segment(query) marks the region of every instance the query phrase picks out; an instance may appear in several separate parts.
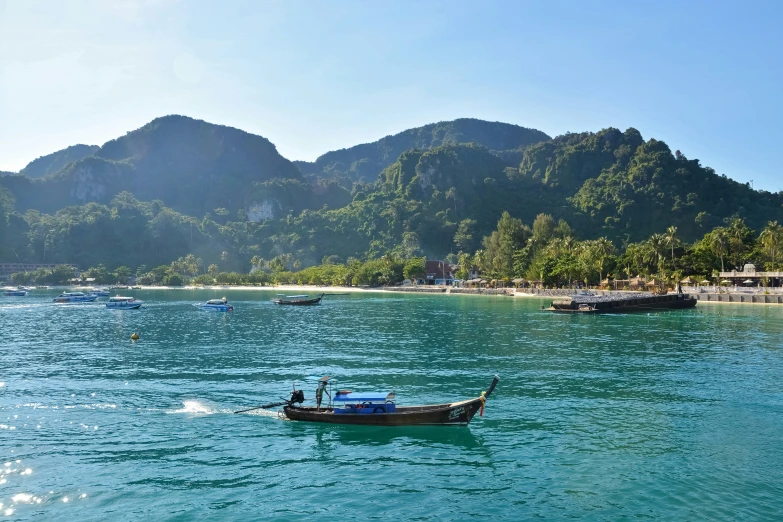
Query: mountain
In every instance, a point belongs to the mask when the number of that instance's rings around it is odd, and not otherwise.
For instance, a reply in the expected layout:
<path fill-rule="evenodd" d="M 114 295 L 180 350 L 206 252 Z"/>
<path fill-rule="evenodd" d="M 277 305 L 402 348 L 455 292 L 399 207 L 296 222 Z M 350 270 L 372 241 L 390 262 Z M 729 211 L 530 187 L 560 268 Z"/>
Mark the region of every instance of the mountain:
<path fill-rule="evenodd" d="M 90 145 L 77 144 L 45 156 L 40 157 L 32 161 L 18 173 L 20 173 L 30 178 L 39 178 L 54 174 L 70 163 L 76 161 L 80 160 L 95 153 L 99 148 L 98 146 Z"/>
<path fill-rule="evenodd" d="M 442 145 L 474 142 L 494 151 L 510 151 L 551 139 L 548 135 L 540 131 L 500 122 L 491 122 L 468 118 L 436 123 L 407 130 L 374 142 L 326 153 L 313 162 L 295 161 L 296 166 L 306 175 L 327 178 L 348 178 L 352 181 L 374 181 L 381 170 L 393 163 L 404 152 L 411 149 L 428 150 Z"/>
<path fill-rule="evenodd" d="M 285 185 L 307 193 L 310 189 L 297 168 L 278 153 L 274 145 L 265 138 L 226 126 L 216 125 L 182 116 L 167 116 L 154 120 L 141 128 L 106 143 L 88 156 L 68 164 L 56 173 L 41 179 L 10 177 L 5 180 L 17 197 L 17 209 L 33 208 L 51 212 L 68 205 L 93 202 L 107 203 L 118 193 L 128 191 L 145 200 L 163 200 L 172 208 L 190 215 L 201 215 L 216 208 L 225 208 L 231 211 L 259 212 L 267 218 L 285 209 L 267 196 L 280 193 L 279 187 L 270 187 L 263 185 L 274 178 L 300 182 Z"/>
<path fill-rule="evenodd" d="M 117 265 L 116 257 L 142 263 L 161 262 L 191 253 L 224 267 L 247 271 L 252 256 L 268 259 L 289 253 L 305 267 L 333 256 L 337 259 L 378 257 L 386 253 L 442 257 L 451 252 L 474 252 L 482 247 L 482 238 L 492 233 L 505 210 L 529 226 L 540 212 L 567 221 L 577 238 L 590 239 L 605 236 L 618 246 L 642 240 L 675 225 L 679 239 L 693 241 L 737 216 L 758 232 L 770 221 L 783 222 L 783 193 L 760 192 L 717 173 L 656 139 L 644 139 L 636 129 L 604 129 L 598 132 L 572 133 L 521 146 L 520 135 L 537 132 L 510 125 L 466 120 L 431 125 L 389 137 L 429 135 L 374 172 L 373 181 L 354 183 L 348 192 L 336 169 L 302 172 L 280 155 L 266 138 L 180 116 L 167 116 L 104 145 L 92 155 L 70 163 L 55 174 L 36 180 L 20 174 L 0 177 L 0 244 L 0 260 L 17 258 Z M 358 149 L 378 153 L 383 141 L 322 155 L 359 155 Z M 483 127 L 485 144 L 476 143 Z M 453 143 L 462 136 L 469 143 Z"/>
<path fill-rule="evenodd" d="M 567 134 L 526 148 L 518 165 L 513 167 L 493 152 L 476 144 L 445 145 L 428 150 L 408 150 L 383 172 L 378 182 L 357 193 L 352 203 L 344 208 L 307 213 L 289 222 L 276 237 L 296 237 L 298 242 L 276 246 L 303 257 L 380 255 L 391 250 L 420 252 L 439 257 L 458 249 L 472 251 L 480 247 L 482 238 L 492 232 L 504 210 L 529 225 L 540 212 L 568 222 L 579 238 L 607 237 L 618 245 L 644 239 L 671 226 L 678 227 L 678 237 L 691 242 L 735 215 L 743 218 L 752 229 L 761 230 L 769 220 L 783 221 L 783 193 L 756 191 L 686 157 L 677 150 L 674 154 L 664 142 L 653 139 L 645 141 L 636 129 L 621 130 L 610 128 L 594 133 Z"/>

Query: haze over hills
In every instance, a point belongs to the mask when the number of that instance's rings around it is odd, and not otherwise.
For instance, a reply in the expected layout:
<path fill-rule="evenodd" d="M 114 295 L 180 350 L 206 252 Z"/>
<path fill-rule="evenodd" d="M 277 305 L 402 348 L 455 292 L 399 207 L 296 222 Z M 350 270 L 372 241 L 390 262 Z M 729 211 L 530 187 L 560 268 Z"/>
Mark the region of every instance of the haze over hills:
<path fill-rule="evenodd" d="M 119 192 L 128 191 L 145 200 L 161 200 L 171 207 L 188 214 L 199 215 L 218 207 L 233 209 L 252 207 L 254 194 L 263 199 L 265 191 L 264 182 L 274 179 L 302 181 L 304 177 L 291 162 L 279 155 L 274 145 L 266 139 L 234 128 L 212 124 L 182 116 L 166 116 L 157 119 L 138 129 L 106 143 L 91 154 L 67 165 L 57 172 L 39 180 L 16 177 L 6 179 L 17 197 L 17 209 L 31 208 L 51 212 L 68 205 L 93 202 L 107 203 Z"/>
<path fill-rule="evenodd" d="M 478 143 L 491 150 L 500 151 L 511 151 L 552 138 L 540 131 L 506 123 L 492 122 L 469 118 L 462 118 L 455 120 L 430 124 L 398 133 L 373 142 L 325 153 L 314 162 L 294 161 L 300 170 L 307 175 L 331 178 L 347 177 L 352 181 L 372 182 L 376 180 L 379 172 L 392 163 L 404 152 L 411 149 L 428 150 L 442 145 L 464 143 Z"/>
<path fill-rule="evenodd" d="M 47 155 L 38 158 L 32 161 L 22 169 L 19 173 L 31 178 L 39 178 L 54 174 L 72 162 L 80 160 L 95 153 L 100 147 L 92 145 L 77 144 Z"/>
<path fill-rule="evenodd" d="M 507 124 L 464 119 L 428 125 L 370 143 L 324 154 L 315 163 L 291 162 L 280 155 L 270 140 L 236 129 L 179 116 L 165 116 L 101 146 L 90 155 L 69 163 L 57 172 L 36 180 L 20 174 L 0 179 L 0 205 L 6 218 L 2 221 L 0 258 L 115 264 L 117 255 L 127 263 L 165 263 L 191 252 L 213 263 L 221 259 L 235 270 L 247 270 L 253 255 L 268 259 L 289 253 L 306 266 L 332 255 L 337 259 L 377 257 L 387 252 L 438 257 L 459 251 L 474 252 L 495 228 L 504 210 L 528 224 L 541 212 L 567 221 L 578 237 L 587 239 L 605 236 L 619 245 L 641 240 L 675 225 L 681 238 L 691 242 L 736 214 L 757 231 L 773 220 L 783 221 L 783 194 L 755 190 L 721 175 L 652 138 L 645 141 L 636 129 L 608 129 L 549 138 L 542 132 Z"/>

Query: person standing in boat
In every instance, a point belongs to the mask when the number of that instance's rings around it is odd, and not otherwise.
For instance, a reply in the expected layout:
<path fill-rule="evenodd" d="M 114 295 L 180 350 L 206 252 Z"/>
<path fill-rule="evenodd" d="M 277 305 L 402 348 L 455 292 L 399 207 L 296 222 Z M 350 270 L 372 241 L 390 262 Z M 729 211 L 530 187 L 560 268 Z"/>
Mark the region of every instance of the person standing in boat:
<path fill-rule="evenodd" d="M 323 381 L 319 381 L 315 394 L 316 398 L 316 404 L 317 402 L 316 408 L 318 412 L 320 409 L 321 404 L 326 383 Z"/>
<path fill-rule="evenodd" d="M 327 381 L 322 379 L 319 383 L 315 393 L 316 397 L 316 409 L 319 410 L 322 402 L 324 392 L 326 391 Z M 327 395 L 329 395 L 327 391 Z"/>

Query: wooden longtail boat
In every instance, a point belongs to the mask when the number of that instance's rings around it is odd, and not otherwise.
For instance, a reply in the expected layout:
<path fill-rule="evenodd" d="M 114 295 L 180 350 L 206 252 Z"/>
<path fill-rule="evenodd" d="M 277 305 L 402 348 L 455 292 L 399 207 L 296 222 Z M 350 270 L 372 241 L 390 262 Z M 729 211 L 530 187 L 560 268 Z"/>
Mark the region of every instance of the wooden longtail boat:
<path fill-rule="evenodd" d="M 317 305 L 321 302 L 324 295 L 323 292 L 321 295 L 315 298 L 311 298 L 307 295 L 287 296 L 283 294 L 277 294 L 276 298 L 271 301 L 274 303 L 280 305 L 296 305 L 300 306 Z"/>
<path fill-rule="evenodd" d="M 499 376 L 495 376 L 489 388 L 478 397 L 466 400 L 442 404 L 415 406 L 396 406 L 393 393 L 356 393 L 348 391 L 340 391 L 333 397 L 334 406 L 322 408 L 300 406 L 304 399 L 302 390 L 293 390 L 291 400 L 285 402 L 283 413 L 287 418 L 293 420 L 342 424 L 388 426 L 431 425 L 467 425 L 479 411 L 482 415 L 486 399 L 490 396 L 499 380 Z"/>

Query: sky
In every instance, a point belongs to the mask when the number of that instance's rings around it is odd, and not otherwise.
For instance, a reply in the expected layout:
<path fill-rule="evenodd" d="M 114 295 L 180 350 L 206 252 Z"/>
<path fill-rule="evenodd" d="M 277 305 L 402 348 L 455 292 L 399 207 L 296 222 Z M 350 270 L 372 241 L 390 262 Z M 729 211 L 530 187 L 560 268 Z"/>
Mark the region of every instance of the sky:
<path fill-rule="evenodd" d="M 779 153 L 783 113 L 783 2 L 669 1 L 644 2 L 508 1 L 329 1 L 69 0 L 0 0 L 0 170 L 18 171 L 35 158 L 77 143 L 101 144 L 166 114 L 181 114 L 242 129 L 269 138 L 287 159 L 311 161 L 325 152 L 364 143 L 427 123 L 465 117 L 507 122 L 544 131 L 551 136 L 613 127 L 638 129 L 645 139 L 655 138 L 731 178 L 771 192 L 783 190 Z"/>

